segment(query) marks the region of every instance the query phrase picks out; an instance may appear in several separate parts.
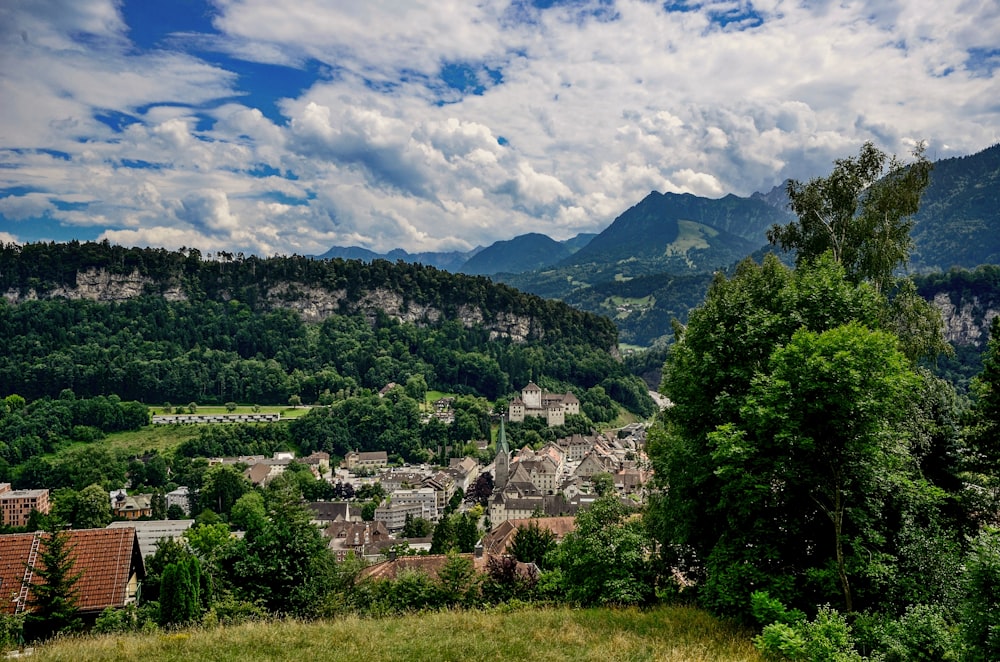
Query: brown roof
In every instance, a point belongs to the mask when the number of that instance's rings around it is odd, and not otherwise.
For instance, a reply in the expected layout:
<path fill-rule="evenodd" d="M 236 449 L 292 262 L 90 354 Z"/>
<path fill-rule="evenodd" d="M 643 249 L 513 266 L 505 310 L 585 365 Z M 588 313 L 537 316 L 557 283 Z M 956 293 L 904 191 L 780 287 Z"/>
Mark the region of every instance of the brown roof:
<path fill-rule="evenodd" d="M 244 471 L 244 475 L 253 485 L 262 485 L 270 474 L 271 467 L 263 462 L 260 462 L 253 465 Z"/>
<path fill-rule="evenodd" d="M 387 579 L 394 580 L 402 572 L 408 570 L 423 571 L 436 580 L 439 572 L 448 559 L 448 555 L 436 555 L 412 556 L 403 556 L 369 566 L 361 571 L 360 575 L 361 579 L 369 578 L 379 580 Z M 476 557 L 472 554 L 459 554 L 458 556 L 472 559 L 474 569 L 478 572 L 484 572 L 486 561 L 485 557 Z"/>
<path fill-rule="evenodd" d="M 86 612 L 100 611 L 109 606 L 124 606 L 129 579 L 136 574 L 140 580 L 145 574 L 135 529 L 127 528 L 71 530 L 69 544 L 71 557 L 75 560 L 73 572 L 82 574 L 76 584 L 78 610 Z M 0 535 L 0 613 L 13 614 L 17 605 L 15 601 L 20 591 L 34 538 L 39 535 L 42 545 L 47 534 L 39 533 Z M 32 576 L 31 581 L 38 582 L 38 576 Z M 40 563 L 36 555 L 33 565 Z"/>
<path fill-rule="evenodd" d="M 526 527 L 534 523 L 541 529 L 549 530 L 554 534 L 557 542 L 561 542 L 567 533 L 575 530 L 575 517 L 545 517 L 543 518 L 515 519 L 507 520 L 496 526 L 484 537 L 482 542 L 485 553 L 499 555 L 506 554 L 519 527 Z"/>

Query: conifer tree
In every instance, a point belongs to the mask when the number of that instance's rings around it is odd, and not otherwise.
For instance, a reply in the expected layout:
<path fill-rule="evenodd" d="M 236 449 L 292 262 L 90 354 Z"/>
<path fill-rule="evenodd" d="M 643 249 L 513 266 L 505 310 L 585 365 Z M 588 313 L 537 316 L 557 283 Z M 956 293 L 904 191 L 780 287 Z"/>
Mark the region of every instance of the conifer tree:
<path fill-rule="evenodd" d="M 59 522 L 55 521 L 50 524 L 49 532 L 43 534 L 39 547 L 37 562 L 29 567 L 34 578 L 29 587 L 27 604 L 29 612 L 25 620 L 25 633 L 29 639 L 43 639 L 60 632 L 78 630 L 82 624 L 78 614 L 77 603 L 78 591 L 75 585 L 83 573 L 73 573 L 75 559 L 71 556 L 73 547 L 69 543 L 70 535 L 67 531 L 59 530 Z"/>

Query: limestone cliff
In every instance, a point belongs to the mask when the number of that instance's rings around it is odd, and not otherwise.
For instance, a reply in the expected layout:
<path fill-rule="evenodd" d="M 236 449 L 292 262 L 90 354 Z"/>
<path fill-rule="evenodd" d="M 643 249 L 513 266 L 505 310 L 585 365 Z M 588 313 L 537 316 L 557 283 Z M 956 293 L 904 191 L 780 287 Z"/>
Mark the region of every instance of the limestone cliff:
<path fill-rule="evenodd" d="M 376 288 L 366 292 L 356 301 L 349 301 L 345 289 L 330 290 L 293 282 L 282 282 L 267 288 L 263 296 L 267 307 L 291 309 L 300 314 L 303 320 L 310 322 L 320 322 L 333 315 L 362 313 L 373 323 L 379 311 L 401 322 L 418 324 L 435 323 L 444 317 L 443 311 L 437 308 L 407 300 L 399 293 L 386 288 Z M 126 300 L 149 294 L 158 294 L 171 301 L 181 301 L 189 299 L 180 284 L 175 282 L 164 285 L 142 275 L 136 270 L 129 274 L 114 274 L 102 269 L 89 269 L 77 273 L 75 286 L 65 285 L 42 291 L 31 288 L 20 290 L 12 288 L 2 294 L 12 304 L 38 299 L 61 298 L 73 300 L 83 299 L 108 303 Z M 530 338 L 540 338 L 545 334 L 531 317 L 500 311 L 486 313 L 476 306 L 460 305 L 454 318 L 467 327 L 484 326 L 489 329 L 491 338 L 508 338 L 522 343 Z M 230 293 L 223 293 L 224 300 L 231 298 Z"/>
<path fill-rule="evenodd" d="M 945 335 L 948 341 L 955 345 L 969 345 L 984 348 L 989 338 L 989 332 L 992 321 L 1000 312 L 1000 301 L 993 297 L 981 297 L 977 295 L 957 295 L 947 292 L 939 292 L 933 296 L 932 302 L 941 312 L 944 321 Z"/>

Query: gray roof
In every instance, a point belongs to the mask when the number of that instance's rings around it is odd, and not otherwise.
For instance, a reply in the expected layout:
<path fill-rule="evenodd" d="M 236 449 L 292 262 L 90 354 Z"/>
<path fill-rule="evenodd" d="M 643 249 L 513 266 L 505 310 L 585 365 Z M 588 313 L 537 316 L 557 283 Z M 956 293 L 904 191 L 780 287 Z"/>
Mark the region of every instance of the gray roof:
<path fill-rule="evenodd" d="M 107 528 L 135 528 L 141 554 L 143 559 L 156 552 L 156 543 L 163 538 L 180 538 L 184 531 L 194 525 L 194 519 L 181 520 L 117 521 L 110 524 Z"/>

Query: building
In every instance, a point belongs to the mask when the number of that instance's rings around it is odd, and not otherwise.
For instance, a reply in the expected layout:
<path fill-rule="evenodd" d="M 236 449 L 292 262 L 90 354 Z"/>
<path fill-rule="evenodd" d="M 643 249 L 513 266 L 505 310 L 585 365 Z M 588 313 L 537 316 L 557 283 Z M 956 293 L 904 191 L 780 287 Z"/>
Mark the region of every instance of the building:
<path fill-rule="evenodd" d="M 168 510 L 171 506 L 175 505 L 181 508 L 185 515 L 191 515 L 189 488 L 185 486 L 181 486 L 165 495 Z"/>
<path fill-rule="evenodd" d="M 485 555 L 503 555 L 508 553 L 518 530 L 522 527 L 527 527 L 537 525 L 540 529 L 550 531 L 554 536 L 557 543 L 561 542 L 567 533 L 576 530 L 575 517 L 545 517 L 546 518 L 511 519 L 494 526 L 492 530 L 484 536 L 481 542 Z"/>
<path fill-rule="evenodd" d="M 130 496 L 123 490 L 118 490 L 110 493 L 111 507 L 113 516 L 127 520 L 136 520 L 145 517 L 152 517 L 152 494 L 143 494 Z"/>
<path fill-rule="evenodd" d="M 507 417 L 513 422 L 521 422 L 530 416 L 545 418 L 549 426 L 557 426 L 565 423 L 565 416 L 580 414 L 580 401 L 571 393 L 558 394 L 545 392 L 532 381 L 521 390 L 520 397 L 515 398 L 510 404 Z"/>
<path fill-rule="evenodd" d="M 93 617 L 107 607 L 118 608 L 135 602 L 139 584 L 146 575 L 135 528 L 123 528 L 68 530 L 70 557 L 73 561 L 73 572 L 81 574 L 74 587 L 77 593 L 76 605 L 82 615 Z M 29 585 L 42 580 L 30 569 L 39 563 L 39 550 L 49 534 L 44 532 L 22 534 L 0 535 L 0 614 L 21 614 L 28 608 Z"/>
<path fill-rule="evenodd" d="M 402 469 L 393 469 L 381 473 L 378 477 L 378 481 L 387 493 L 400 489 L 410 489 L 420 486 L 430 476 L 429 472 L 425 472 Z"/>
<path fill-rule="evenodd" d="M 385 525 L 381 522 L 333 522 L 324 531 L 324 535 L 330 539 L 329 548 L 334 554 L 338 561 L 344 561 L 350 552 L 354 552 L 357 557 L 361 558 L 377 556 L 382 548 L 383 542 L 390 539 L 389 532 Z"/>
<path fill-rule="evenodd" d="M 432 513 L 424 503 L 390 503 L 376 507 L 374 520 L 383 524 L 389 532 L 396 532 L 402 530 L 406 524 L 406 517 L 427 519 L 429 522 L 433 517 Z"/>
<path fill-rule="evenodd" d="M 360 579 L 383 580 L 394 580 L 402 573 L 415 571 L 425 573 L 433 579 L 438 579 L 440 571 L 444 566 L 450 557 L 446 555 L 426 555 L 424 556 L 401 556 L 368 566 L 361 571 L 359 575 Z M 457 556 L 472 560 L 474 572 L 483 573 L 486 569 L 487 557 L 470 554 L 458 554 Z"/>
<path fill-rule="evenodd" d="M 49 493 L 48 489 L 12 490 L 10 483 L 0 483 L 0 520 L 4 526 L 26 527 L 32 511 L 36 511 L 42 514 L 48 514 L 50 510 Z"/>
<path fill-rule="evenodd" d="M 369 469 L 380 469 L 385 468 L 388 464 L 388 457 L 386 451 L 361 452 L 351 451 L 346 456 L 343 463 L 344 468 L 351 470 L 356 468 Z"/>
<path fill-rule="evenodd" d="M 184 520 L 158 520 L 136 521 L 119 521 L 113 522 L 106 528 L 131 528 L 135 530 L 141 556 L 144 559 L 155 553 L 157 543 L 163 539 L 180 539 L 185 531 L 192 527 L 195 522 L 192 518 Z"/>
<path fill-rule="evenodd" d="M 438 515 L 438 495 L 436 490 L 431 487 L 424 487 L 413 489 L 402 489 L 393 491 L 390 496 L 390 504 L 405 505 L 415 504 L 422 507 L 426 513 L 420 516 L 432 521 L 436 520 Z"/>

